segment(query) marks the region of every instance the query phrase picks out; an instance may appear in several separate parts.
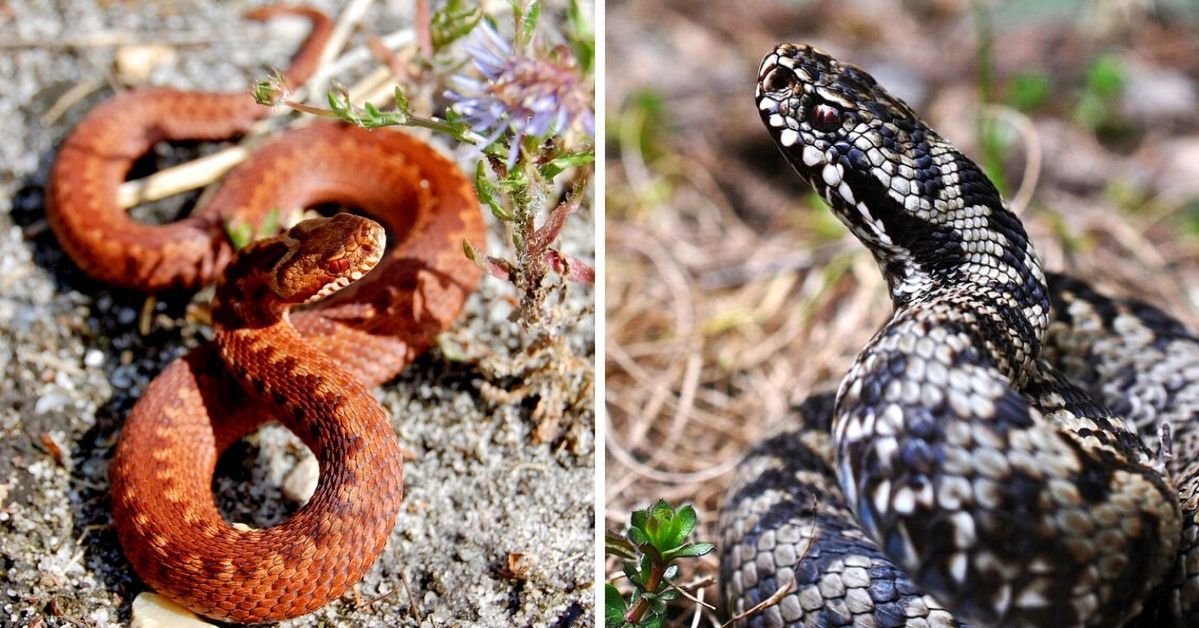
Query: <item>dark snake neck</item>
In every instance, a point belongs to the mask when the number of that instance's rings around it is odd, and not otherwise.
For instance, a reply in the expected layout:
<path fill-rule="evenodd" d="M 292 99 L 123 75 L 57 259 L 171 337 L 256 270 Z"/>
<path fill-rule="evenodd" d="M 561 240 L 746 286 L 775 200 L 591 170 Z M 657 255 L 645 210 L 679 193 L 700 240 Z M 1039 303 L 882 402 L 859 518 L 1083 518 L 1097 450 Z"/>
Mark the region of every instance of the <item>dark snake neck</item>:
<path fill-rule="evenodd" d="M 1023 381 L 1040 349 L 1048 321 L 1049 302 L 1044 277 L 1024 229 L 980 167 L 934 132 L 906 103 L 890 94 L 864 71 L 809 47 L 783 44 L 767 55 L 760 67 L 756 98 L 760 115 L 776 144 L 798 173 L 814 187 L 844 224 L 869 248 L 881 268 L 899 313 L 939 301 L 951 305 L 966 325 L 978 319 L 976 334 L 1000 345 L 991 336 L 1004 334 L 1027 355 L 1005 373 L 1015 384 Z M 1013 318 L 1011 324 L 995 321 L 996 311 Z"/>
<path fill-rule="evenodd" d="M 859 355 L 840 385 L 832 414 L 833 474 L 848 507 L 877 550 L 963 620 L 982 625 L 1124 625 L 1177 560 L 1182 525 L 1176 492 L 1137 437 L 1042 358 L 1050 307 L 1045 277 L 1022 225 L 978 166 L 931 130 L 906 104 L 889 94 L 867 73 L 810 47 L 782 44 L 766 55 L 759 69 L 756 97 L 760 116 L 784 155 L 876 257 L 897 310 Z M 820 567 L 810 562 L 790 573 L 805 572 L 802 608 L 835 614 L 848 598 L 841 568 L 829 566 L 828 605 Z M 828 541 L 809 554 L 818 532 L 803 553 L 813 561 L 835 549 Z M 864 603 L 879 623 L 892 624 L 888 613 Z M 790 568 L 794 560 L 771 558 Z"/>
<path fill-rule="evenodd" d="M 916 184 L 931 209 L 920 216 L 904 207 L 893 188 L 884 188 L 875 175 L 846 167 L 843 181 L 853 192 L 856 203 L 852 205 L 836 194 L 829 199 L 835 213 L 871 251 L 887 282 L 898 316 L 921 316 L 935 304 L 945 304 L 962 314 L 956 324 L 986 347 L 995 365 L 1017 384 L 1025 379 L 1039 354 L 1048 323 L 1049 299 L 1043 271 L 1023 226 L 976 164 L 929 131 L 931 159 L 927 177 Z M 932 182 L 943 180 L 946 172 L 955 173 L 960 183 L 951 197 Z"/>

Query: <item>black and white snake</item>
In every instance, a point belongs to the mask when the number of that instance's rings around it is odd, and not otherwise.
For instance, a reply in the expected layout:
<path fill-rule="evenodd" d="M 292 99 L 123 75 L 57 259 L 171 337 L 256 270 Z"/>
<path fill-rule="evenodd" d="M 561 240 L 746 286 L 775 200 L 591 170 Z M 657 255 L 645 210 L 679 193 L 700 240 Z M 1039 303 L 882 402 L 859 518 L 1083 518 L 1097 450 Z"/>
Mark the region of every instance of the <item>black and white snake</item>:
<path fill-rule="evenodd" d="M 767 625 L 838 626 L 931 626 L 954 625 L 1044 626 L 1199 625 L 1199 529 L 1195 521 L 1199 465 L 1189 453 L 1199 449 L 1199 341 L 1168 315 L 1143 303 L 1105 298 L 1075 279 L 1044 273 L 1023 227 L 982 171 L 864 71 L 809 47 L 783 44 L 767 54 L 759 69 L 756 96 L 760 116 L 785 157 L 874 255 L 887 281 L 896 312 L 861 352 L 835 395 L 814 395 L 799 408 L 800 422 L 757 446 L 739 468 L 722 514 L 722 580 L 731 611 L 743 613 L 790 584 L 790 592 L 750 621 Z"/>

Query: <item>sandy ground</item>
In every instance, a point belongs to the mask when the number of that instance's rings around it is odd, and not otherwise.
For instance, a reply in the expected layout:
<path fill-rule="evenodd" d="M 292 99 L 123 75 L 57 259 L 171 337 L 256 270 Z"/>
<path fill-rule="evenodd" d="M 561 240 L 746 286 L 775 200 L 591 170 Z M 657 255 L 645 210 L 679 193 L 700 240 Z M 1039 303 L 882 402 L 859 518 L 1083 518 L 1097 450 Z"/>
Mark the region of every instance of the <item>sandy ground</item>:
<path fill-rule="evenodd" d="M 876 264 L 785 163 L 762 126 L 753 101 L 755 72 L 763 55 L 779 42 L 811 43 L 867 69 L 969 155 L 977 157 L 979 23 L 973 7 L 992 6 L 994 102 L 1012 103 L 1019 76 L 1038 75 L 1046 81 L 1046 101 L 1026 112 L 1006 110 L 999 124 L 1006 141 L 1001 165 L 1011 194 L 1025 190 L 1018 210 L 1047 269 L 1069 271 L 1113 293 L 1150 300 L 1199 330 L 1199 171 L 1197 27 L 1199 14 L 1185 3 L 1165 2 L 1134 9 L 1120 3 L 845 0 L 760 0 L 709 4 L 702 12 L 684 0 L 626 0 L 608 3 L 606 275 L 606 404 L 608 415 L 605 519 L 609 529 L 625 529 L 629 511 L 662 499 L 695 504 L 701 520 L 697 540 L 716 541 L 716 518 L 733 468 L 749 446 L 791 415 L 790 407 L 814 392 L 835 387 L 854 357 L 892 310 Z M 1097 134 L 1078 121 L 1092 70 L 1105 57 L 1119 67 L 1123 82 L 1107 104 L 1115 128 Z M 716 579 L 718 552 L 685 564 L 679 580 L 719 607 Z M 673 620 L 690 623 L 697 606 L 680 599 Z M 708 611 L 701 624 L 716 626 L 718 613 Z"/>
<path fill-rule="evenodd" d="M 251 3 L 0 2 L 0 113 L 5 129 L 0 151 L 0 521 L 0 625 L 119 625 L 128 621 L 132 598 L 144 589 L 122 556 L 111 522 L 107 467 L 124 418 L 149 380 L 171 360 L 210 336 L 209 330 L 188 320 L 186 296 L 160 300 L 153 307 L 149 334 L 139 332 L 145 295 L 112 290 L 86 279 L 63 255 L 45 222 L 42 189 L 56 144 L 87 109 L 112 93 L 113 55 L 124 45 L 163 42 L 175 56 L 149 74 L 149 84 L 224 91 L 243 89 L 269 65 L 283 65 L 306 30 L 302 24 L 251 25 L 238 17 Z M 506 405 L 486 399 L 480 392 L 486 377 L 472 361 L 452 361 L 435 349 L 377 392 L 404 446 L 417 454 L 406 466 L 406 497 L 398 523 L 383 555 L 354 591 L 313 614 L 285 625 L 590 625 L 592 621 L 593 419 L 589 410 L 569 417 L 560 437 L 545 445 L 532 444 L 531 404 Z M 278 522 L 299 506 L 282 497 L 280 483 L 307 452 L 282 428 L 269 428 L 232 448 L 222 459 L 214 485 L 226 517 L 263 526 Z M 510 319 L 512 290 L 490 278 L 471 299 L 451 341 L 506 354 L 519 349 L 518 331 Z M 576 354 L 589 360 L 594 342 L 590 287 L 573 287 L 564 307 L 579 314 L 569 341 Z M 562 248 L 588 261 L 594 258 L 590 210 L 571 218 Z M 384 34 L 411 24 L 410 3 L 390 3 L 400 8 L 374 7 L 365 22 L 369 31 Z M 95 85 L 85 98 L 60 112 L 54 104 L 81 82 Z M 510 554 L 521 554 L 518 578 L 508 572 Z"/>

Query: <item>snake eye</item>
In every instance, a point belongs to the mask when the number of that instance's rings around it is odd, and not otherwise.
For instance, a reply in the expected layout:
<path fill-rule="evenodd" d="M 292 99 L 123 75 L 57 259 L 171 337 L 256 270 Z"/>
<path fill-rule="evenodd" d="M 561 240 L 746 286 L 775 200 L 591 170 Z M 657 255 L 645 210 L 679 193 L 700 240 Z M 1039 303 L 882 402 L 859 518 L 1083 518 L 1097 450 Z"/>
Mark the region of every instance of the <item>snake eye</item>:
<path fill-rule="evenodd" d="M 792 74 L 786 70 L 776 68 L 772 70 L 762 79 L 761 84 L 764 90 L 770 92 L 775 92 L 785 90 L 792 86 Z"/>
<path fill-rule="evenodd" d="M 815 105 L 809 109 L 808 116 L 809 123 L 815 130 L 823 132 L 828 132 L 835 129 L 840 125 L 841 119 L 841 111 L 835 107 L 825 103 L 821 103 Z"/>

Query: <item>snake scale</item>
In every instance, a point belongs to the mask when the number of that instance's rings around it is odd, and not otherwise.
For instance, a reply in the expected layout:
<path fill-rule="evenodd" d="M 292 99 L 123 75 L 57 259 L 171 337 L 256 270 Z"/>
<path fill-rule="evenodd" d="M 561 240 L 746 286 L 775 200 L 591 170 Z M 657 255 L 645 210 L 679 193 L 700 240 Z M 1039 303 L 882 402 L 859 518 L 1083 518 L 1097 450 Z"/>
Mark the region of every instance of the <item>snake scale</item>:
<path fill-rule="evenodd" d="M 200 614 L 226 621 L 253 623 L 285 619 L 314 611 L 358 582 L 382 550 L 395 523 L 402 494 L 401 456 L 388 416 L 366 389 L 392 379 L 452 324 L 482 274 L 461 252 L 461 241 L 482 242 L 486 234 L 473 188 L 456 165 L 423 142 L 402 133 L 320 123 L 287 132 L 265 142 L 228 175 L 209 202 L 189 218 L 161 226 L 132 221 L 117 203 L 117 190 L 135 159 L 160 141 L 225 139 L 245 132 L 269 111 L 248 95 L 145 89 L 120 94 L 88 113 L 63 142 L 50 175 L 47 212 L 51 226 L 77 266 L 93 277 L 126 288 L 153 291 L 196 287 L 218 281 L 212 316 L 217 338 L 174 361 L 148 385 L 125 423 L 110 470 L 114 523 L 127 558 L 144 582 Z M 296 433 L 318 458 L 320 475 L 315 494 L 291 519 L 268 529 L 237 529 L 224 520 L 215 505 L 211 484 L 217 457 L 229 445 L 274 418 Z M 229 221 L 258 225 L 272 212 L 324 205 L 336 204 L 361 210 L 375 221 L 348 214 L 302 222 L 284 234 L 234 252 L 224 232 Z M 287 12 L 309 17 L 314 28 L 286 75 L 289 84 L 300 84 L 312 71 L 332 28 L 328 18 L 312 10 L 274 7 L 251 13 L 256 20 Z M 292 304 L 321 302 L 289 314 Z"/>
<path fill-rule="evenodd" d="M 858 356 L 835 394 L 813 395 L 797 409 L 797 420 L 755 447 L 738 469 L 722 512 L 722 583 L 731 613 L 743 613 L 785 589 L 768 608 L 748 620 L 755 625 L 838 626 L 1199 626 L 1199 461 L 1199 340 L 1166 313 L 1141 302 L 1109 298 L 1070 277 L 1043 272 L 1024 228 L 979 167 L 926 125 L 909 106 L 882 88 L 868 73 L 811 47 L 782 44 L 766 55 L 759 69 L 756 100 L 761 118 L 782 154 L 872 253 L 886 279 L 895 311 Z"/>

